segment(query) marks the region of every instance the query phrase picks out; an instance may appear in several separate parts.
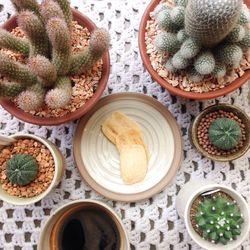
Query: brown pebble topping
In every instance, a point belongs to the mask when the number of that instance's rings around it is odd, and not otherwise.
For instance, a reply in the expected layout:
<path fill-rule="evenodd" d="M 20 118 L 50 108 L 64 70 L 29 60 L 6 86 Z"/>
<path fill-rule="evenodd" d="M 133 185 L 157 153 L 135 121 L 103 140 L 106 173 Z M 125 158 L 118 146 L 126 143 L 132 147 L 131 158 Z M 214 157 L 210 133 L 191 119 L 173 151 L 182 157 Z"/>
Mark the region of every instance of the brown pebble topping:
<path fill-rule="evenodd" d="M 243 143 L 246 139 L 245 126 L 239 117 L 234 114 L 234 113 L 221 110 L 213 112 L 212 112 L 208 114 L 203 117 L 198 125 L 197 130 L 198 143 L 205 151 L 212 155 L 220 156 L 221 155 L 229 155 L 236 152 L 237 151 L 241 148 L 243 147 Z M 218 147 L 213 146 L 209 139 L 208 134 L 208 130 L 210 125 L 215 119 L 220 118 L 225 118 L 223 117 L 229 118 L 237 122 L 239 125 L 241 129 L 241 133 L 242 135 L 240 141 L 236 146 L 236 147 L 230 150 L 223 150 L 216 148 Z"/>
<path fill-rule="evenodd" d="M 53 157 L 50 151 L 41 143 L 32 139 L 19 139 L 11 145 L 4 148 L 0 153 L 0 183 L 3 189 L 9 194 L 14 196 L 23 197 L 32 197 L 38 195 L 43 192 L 48 188 L 52 181 L 54 176 L 55 168 Z M 32 155 L 37 161 L 38 165 L 38 173 L 36 178 L 30 183 L 24 186 L 20 186 L 16 184 L 12 184 L 7 178 L 6 173 L 6 163 L 14 154 L 18 154 L 20 153 L 24 153 Z"/>

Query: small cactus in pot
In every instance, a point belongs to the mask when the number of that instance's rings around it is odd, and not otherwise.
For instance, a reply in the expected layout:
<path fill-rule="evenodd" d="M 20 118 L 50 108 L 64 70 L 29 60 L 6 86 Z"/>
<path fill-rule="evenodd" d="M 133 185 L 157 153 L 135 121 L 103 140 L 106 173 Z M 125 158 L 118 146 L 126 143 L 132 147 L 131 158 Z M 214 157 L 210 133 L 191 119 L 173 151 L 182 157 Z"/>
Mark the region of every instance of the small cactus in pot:
<path fill-rule="evenodd" d="M 211 0 L 205 1 L 200 0 L 178 1 L 176 0 L 171 7 L 162 1 L 155 9 L 153 14 L 159 29 L 155 38 L 155 47 L 158 51 L 172 60 L 171 68 L 168 63 L 164 66 L 168 71 L 176 73 L 181 70 L 185 72 L 192 82 L 199 82 L 206 77 L 209 76 L 219 79 L 225 76 L 228 70 L 238 67 L 245 53 L 248 49 L 250 45 L 250 32 L 247 25 L 249 22 L 249 12 L 243 4 L 241 0 L 231 0 L 215 1 Z"/>
<path fill-rule="evenodd" d="M 199 196 L 199 200 L 194 207 L 194 211 L 192 214 L 193 225 L 196 232 L 201 235 L 204 239 L 209 241 L 215 244 L 221 244 L 226 245 L 230 241 L 236 240 L 241 233 L 241 226 L 243 222 L 244 224 L 244 219 L 242 215 L 239 207 L 237 203 L 229 196 L 222 192 L 217 192 L 213 194 L 206 196 Z"/>
<path fill-rule="evenodd" d="M 45 105 L 52 109 L 65 107 L 71 100 L 72 91 L 71 76 L 80 75 L 92 67 L 108 48 L 109 44 L 109 36 L 106 30 L 102 29 L 97 29 L 92 32 L 89 42 L 89 46 L 78 52 L 72 52 L 71 44 L 72 16 L 70 7 L 67 0 L 43 0 L 40 6 L 35 0 L 26 1 L 24 0 L 11 0 L 18 12 L 17 22 L 19 27 L 25 32 L 25 38 L 20 38 L 2 29 L 0 31 L 0 47 L 8 49 L 23 54 L 26 58 L 26 63 L 21 63 L 16 61 L 1 52 L 0 74 L 3 78 L 0 84 L 0 98 L 6 98 L 15 99 L 19 107 L 25 111 L 36 110 Z"/>

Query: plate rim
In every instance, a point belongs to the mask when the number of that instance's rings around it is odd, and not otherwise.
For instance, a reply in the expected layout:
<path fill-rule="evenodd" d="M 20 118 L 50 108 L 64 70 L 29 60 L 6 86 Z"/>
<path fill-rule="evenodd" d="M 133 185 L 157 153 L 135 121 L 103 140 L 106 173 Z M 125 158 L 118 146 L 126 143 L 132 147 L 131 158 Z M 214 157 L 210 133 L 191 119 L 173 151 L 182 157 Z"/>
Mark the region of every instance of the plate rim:
<path fill-rule="evenodd" d="M 181 135 L 181 131 L 178 125 L 176 120 L 173 116 L 171 112 L 161 103 L 152 97 L 146 95 L 141 93 L 131 92 L 121 92 L 112 94 L 102 97 L 92 109 L 85 115 L 80 119 L 77 125 L 73 139 L 73 155 L 76 167 L 79 171 L 81 176 L 93 190 L 107 198 L 113 200 L 127 202 L 134 202 L 148 198 L 160 192 L 169 184 L 176 174 L 180 166 L 183 159 L 183 140 Z M 169 125 L 171 129 L 174 136 L 174 152 L 173 159 L 169 168 L 169 169 L 163 177 L 157 184 L 150 188 L 141 192 L 137 193 L 128 194 L 124 193 L 120 193 L 107 189 L 93 179 L 87 170 L 81 157 L 80 150 L 81 136 L 89 119 L 100 107 L 116 100 L 130 98 L 141 101 L 148 104 L 159 112 L 165 119 Z"/>

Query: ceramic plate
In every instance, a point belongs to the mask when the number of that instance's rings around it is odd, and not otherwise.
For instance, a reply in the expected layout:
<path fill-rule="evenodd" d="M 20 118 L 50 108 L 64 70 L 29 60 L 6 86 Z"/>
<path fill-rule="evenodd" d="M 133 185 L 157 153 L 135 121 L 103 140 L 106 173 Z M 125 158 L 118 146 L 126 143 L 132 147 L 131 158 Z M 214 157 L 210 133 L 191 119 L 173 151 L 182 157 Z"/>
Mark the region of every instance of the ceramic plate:
<path fill-rule="evenodd" d="M 82 176 L 93 189 L 110 199 L 124 201 L 136 201 L 142 199 L 147 198 L 160 191 L 167 185 L 175 174 L 182 160 L 182 141 L 180 131 L 175 120 L 169 111 L 160 103 L 154 99 L 145 95 L 136 93 L 120 93 L 110 95 L 101 99 L 94 108 L 85 116 L 80 121 L 77 127 L 74 139 L 74 156 L 76 164 Z M 106 118 L 114 111 L 120 111 L 135 121 L 140 125 L 148 151 L 149 159 L 148 166 L 148 170 L 145 178 L 142 182 L 130 185 L 124 184 L 120 174 L 119 154 L 116 148 L 104 135 L 101 130 L 101 125 Z"/>

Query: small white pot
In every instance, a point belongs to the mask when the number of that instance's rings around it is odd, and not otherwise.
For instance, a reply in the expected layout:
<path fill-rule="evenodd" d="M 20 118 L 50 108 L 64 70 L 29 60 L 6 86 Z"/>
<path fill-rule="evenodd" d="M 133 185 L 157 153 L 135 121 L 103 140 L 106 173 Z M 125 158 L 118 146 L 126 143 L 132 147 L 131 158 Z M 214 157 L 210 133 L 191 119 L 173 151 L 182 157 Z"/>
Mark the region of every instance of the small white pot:
<path fill-rule="evenodd" d="M 2 189 L 1 184 L 0 187 L 0 199 L 1 199 L 9 203 L 16 205 L 26 205 L 34 203 L 40 200 L 46 196 L 46 195 L 52 191 L 52 189 L 58 185 L 63 175 L 64 171 L 64 161 L 63 157 L 61 153 L 55 144 L 52 143 L 45 139 L 35 135 L 27 134 L 18 134 L 16 135 L 10 136 L 15 139 L 33 139 L 40 142 L 41 143 L 46 146 L 47 149 L 51 152 L 55 165 L 55 169 L 54 176 L 51 183 L 45 191 L 38 195 L 33 197 L 28 198 L 24 197 L 19 197 L 8 194 L 5 190 Z"/>
<path fill-rule="evenodd" d="M 107 212 L 110 216 L 114 222 L 117 227 L 121 241 L 121 243 L 120 250 L 130 250 L 130 246 L 127 234 L 124 227 L 122 222 L 118 215 L 115 213 L 113 209 L 104 203 L 99 201 L 87 199 L 81 199 L 79 200 L 73 201 L 66 204 L 56 210 L 48 219 L 43 226 L 40 235 L 37 246 L 39 250 L 49 250 L 56 249 L 51 236 L 54 231 L 54 227 L 58 220 L 64 216 L 65 216 L 65 212 L 66 212 L 73 208 L 80 207 L 84 208 L 85 207 L 90 208 L 88 207 L 100 208 L 107 211 Z"/>
<path fill-rule="evenodd" d="M 193 240 L 200 246 L 205 249 L 210 250 L 232 250 L 236 248 L 241 245 L 246 238 L 249 237 L 250 225 L 250 212 L 249 207 L 247 203 L 243 197 L 237 192 L 233 189 L 223 185 L 218 184 L 208 181 L 191 181 L 184 185 L 178 194 L 176 200 L 176 208 L 179 215 L 183 218 L 188 232 Z M 231 241 L 226 245 L 218 244 L 214 244 L 204 239 L 198 234 L 195 231 L 191 224 L 190 216 L 190 209 L 194 200 L 202 193 L 215 189 L 219 189 L 224 192 L 230 196 L 236 201 L 240 208 L 240 210 L 244 217 L 244 222 L 241 228 L 241 233 L 236 240 Z"/>

